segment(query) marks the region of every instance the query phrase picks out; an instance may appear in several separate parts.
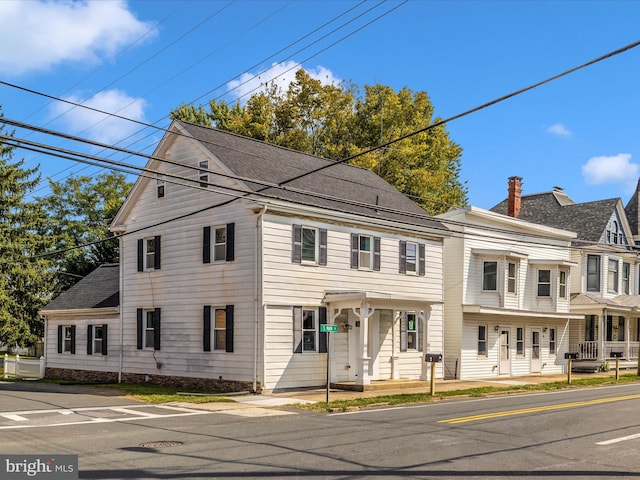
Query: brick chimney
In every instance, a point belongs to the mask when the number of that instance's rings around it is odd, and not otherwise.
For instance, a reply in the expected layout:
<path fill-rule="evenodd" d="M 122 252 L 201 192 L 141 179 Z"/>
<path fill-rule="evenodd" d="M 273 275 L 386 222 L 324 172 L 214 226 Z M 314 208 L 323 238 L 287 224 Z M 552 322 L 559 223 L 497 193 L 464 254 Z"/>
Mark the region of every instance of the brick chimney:
<path fill-rule="evenodd" d="M 513 176 L 508 178 L 508 207 L 507 215 L 513 217 L 518 217 L 521 209 L 521 201 L 522 181 L 522 177 Z"/>

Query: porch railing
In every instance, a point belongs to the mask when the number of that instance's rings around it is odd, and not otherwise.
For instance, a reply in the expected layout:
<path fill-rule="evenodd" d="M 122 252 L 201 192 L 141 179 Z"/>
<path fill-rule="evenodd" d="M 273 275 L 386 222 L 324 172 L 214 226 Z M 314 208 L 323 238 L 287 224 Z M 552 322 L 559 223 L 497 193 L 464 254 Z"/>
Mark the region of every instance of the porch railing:
<path fill-rule="evenodd" d="M 602 360 L 612 358 L 611 352 L 622 352 L 622 358 L 627 359 L 638 359 L 639 342 L 628 342 L 618 341 L 614 342 L 608 341 L 604 342 L 602 355 L 599 355 L 599 341 L 584 341 L 582 342 L 578 342 L 578 350 L 581 360 Z"/>
<path fill-rule="evenodd" d="M 4 355 L 4 378 L 13 377 L 17 378 L 38 379 L 44 378 L 45 372 L 45 360 L 43 356 L 38 359 L 24 359 L 17 355 L 15 357 L 11 357 L 7 354 Z"/>

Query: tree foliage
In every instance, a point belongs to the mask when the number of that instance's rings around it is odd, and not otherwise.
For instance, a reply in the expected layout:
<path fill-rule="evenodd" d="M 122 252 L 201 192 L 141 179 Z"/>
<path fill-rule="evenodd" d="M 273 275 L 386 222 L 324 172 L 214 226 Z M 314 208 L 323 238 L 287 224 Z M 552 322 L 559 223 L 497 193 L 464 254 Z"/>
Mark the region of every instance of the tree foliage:
<path fill-rule="evenodd" d="M 41 204 L 28 198 L 40 181 L 37 168 L 25 169 L 23 160 L 12 162 L 13 154 L 13 147 L 0 143 L 0 341 L 10 347 L 31 345 L 43 335 L 43 323 L 38 314 L 39 309 L 51 299 L 52 270 L 51 260 L 39 256 L 49 251 L 54 243 L 54 237 L 40 235 L 47 223 L 47 216 Z M 5 133 L 5 127 L 0 125 L 0 132 Z"/>
<path fill-rule="evenodd" d="M 284 92 L 274 84 L 268 84 L 266 90 L 252 95 L 245 105 L 235 104 L 231 106 L 224 102 L 210 101 L 208 109 L 183 104 L 170 113 L 171 118 L 229 131 L 307 153 L 335 160 L 341 160 L 421 129 L 439 120 L 433 117 L 434 109 L 426 92 L 415 92 L 405 87 L 397 92 L 390 87 L 378 84 L 366 87 L 362 96 L 352 84 L 324 85 L 302 69 L 296 72 L 295 79 Z M 351 160 L 352 164 L 373 170 L 399 190 L 409 196 L 431 214 L 443 213 L 452 205 L 462 206 L 467 204 L 467 188 L 460 180 L 461 147 L 451 140 L 443 124 L 373 152 L 357 156 Z"/>
<path fill-rule="evenodd" d="M 111 236 L 108 227 L 118 211 L 131 187 L 124 174 L 115 172 L 99 174 L 96 178 L 85 176 L 71 177 L 62 182 L 49 181 L 50 194 L 40 200 L 50 216 L 46 234 L 56 238 L 56 249 L 61 251 L 71 249 L 58 258 L 56 266 L 57 290 L 61 291 L 67 288 L 102 264 L 107 263 L 117 263 L 119 259 L 118 242 L 114 239 L 103 241 Z M 80 248 L 72 248 L 84 244 L 90 244 Z"/>

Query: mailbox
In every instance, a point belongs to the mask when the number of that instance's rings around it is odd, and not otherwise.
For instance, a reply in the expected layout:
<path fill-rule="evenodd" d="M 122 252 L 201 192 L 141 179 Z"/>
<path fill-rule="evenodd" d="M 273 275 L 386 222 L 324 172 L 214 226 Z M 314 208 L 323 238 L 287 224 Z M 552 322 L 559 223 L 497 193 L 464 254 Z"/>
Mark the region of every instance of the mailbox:
<path fill-rule="evenodd" d="M 579 354 L 577 353 L 567 352 L 564 354 L 564 358 L 568 360 L 577 360 Z"/>
<path fill-rule="evenodd" d="M 610 354 L 611 358 L 622 358 L 623 356 L 623 352 L 617 352 L 611 351 Z"/>
<path fill-rule="evenodd" d="M 425 361 L 428 362 L 441 362 L 442 360 L 442 354 L 438 354 L 426 353 L 425 356 Z"/>

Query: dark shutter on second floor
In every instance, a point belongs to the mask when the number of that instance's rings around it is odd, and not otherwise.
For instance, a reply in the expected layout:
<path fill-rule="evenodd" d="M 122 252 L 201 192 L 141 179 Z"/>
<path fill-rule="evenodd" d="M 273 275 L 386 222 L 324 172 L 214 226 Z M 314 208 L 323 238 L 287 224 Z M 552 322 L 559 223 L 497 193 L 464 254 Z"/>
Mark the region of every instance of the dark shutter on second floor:
<path fill-rule="evenodd" d="M 211 227 L 206 225 L 203 229 L 203 263 L 211 263 Z"/>
<path fill-rule="evenodd" d="M 418 249 L 418 257 L 419 255 L 418 262 L 419 262 L 418 267 L 418 273 L 420 276 L 424 276 L 426 272 L 425 271 L 426 266 L 425 263 L 425 245 L 423 244 L 419 244 Z"/>
<path fill-rule="evenodd" d="M 352 269 L 357 269 L 359 266 L 359 235 L 355 233 L 351 233 L 351 260 L 350 265 Z"/>
<path fill-rule="evenodd" d="M 380 271 L 381 265 L 381 237 L 373 237 L 373 271 Z"/>
<path fill-rule="evenodd" d="M 235 238 L 235 223 L 230 223 L 226 225 L 226 261 L 234 261 L 234 252 L 235 246 L 234 248 Z"/>
<path fill-rule="evenodd" d="M 318 265 L 327 265 L 327 229 L 319 229 L 319 235 L 320 239 L 319 248 L 319 254 Z"/>
<path fill-rule="evenodd" d="M 137 271 L 140 272 L 144 271 L 144 239 L 138 239 L 137 244 Z"/>
<path fill-rule="evenodd" d="M 399 273 L 404 274 L 406 273 L 406 241 L 400 241 L 399 244 Z"/>

